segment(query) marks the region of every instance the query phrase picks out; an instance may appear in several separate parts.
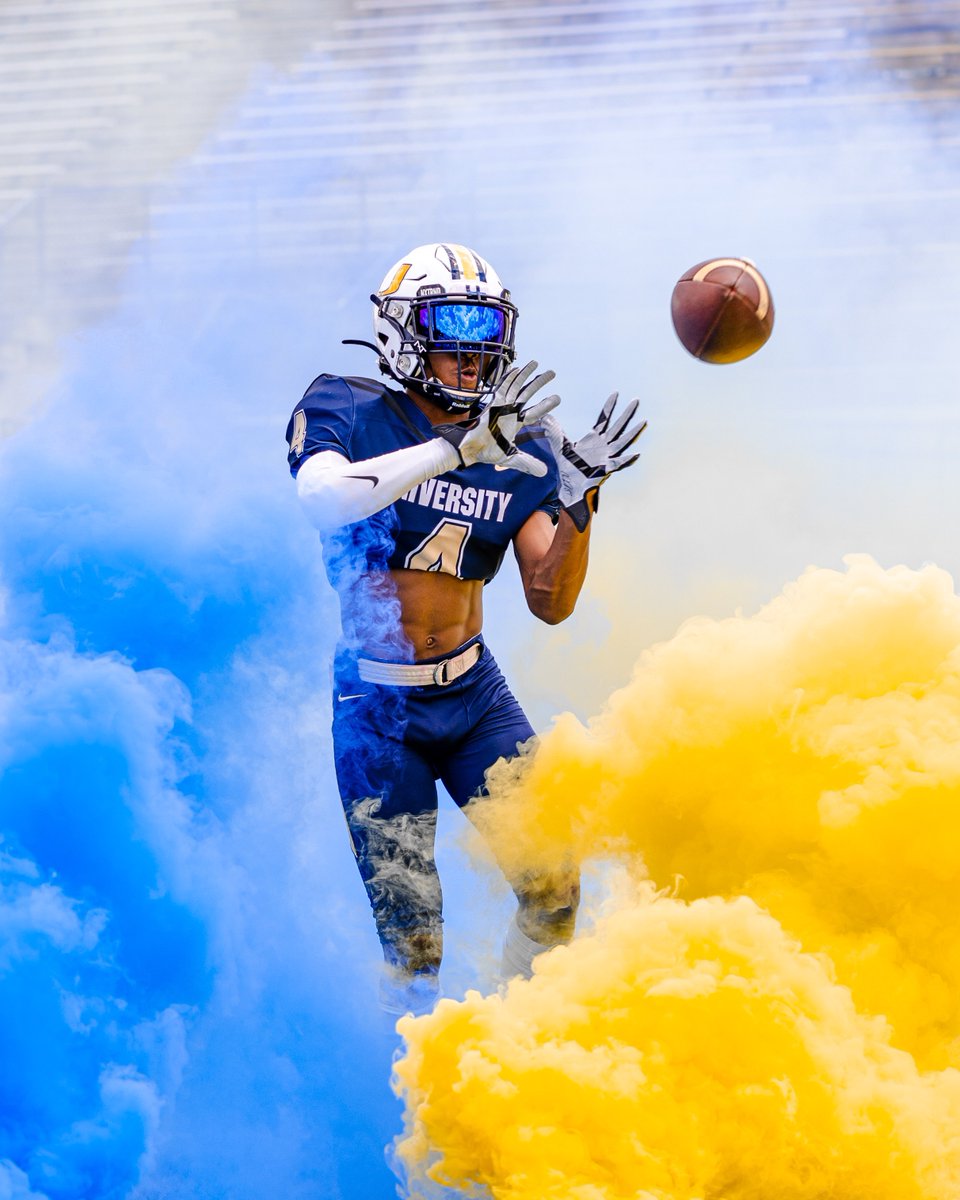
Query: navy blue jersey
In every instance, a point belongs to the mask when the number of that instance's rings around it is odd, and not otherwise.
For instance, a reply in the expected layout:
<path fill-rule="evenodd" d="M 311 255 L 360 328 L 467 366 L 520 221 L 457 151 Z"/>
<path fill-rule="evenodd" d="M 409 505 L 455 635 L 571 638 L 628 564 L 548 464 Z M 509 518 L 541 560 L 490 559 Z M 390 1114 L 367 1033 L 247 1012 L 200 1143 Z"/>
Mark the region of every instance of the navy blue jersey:
<path fill-rule="evenodd" d="M 480 463 L 456 469 L 418 485 L 386 509 L 339 532 L 325 549 L 326 567 L 335 586 L 348 559 L 353 573 L 359 570 L 408 569 L 442 572 L 464 579 L 490 580 L 496 573 L 513 538 L 532 513 L 543 509 L 555 521 L 559 510 L 557 464 L 541 427 L 533 426 L 517 439 L 524 451 L 547 464 L 547 474 L 540 479 L 516 470 L 497 471 L 493 465 Z M 289 467 L 294 476 L 309 455 L 330 449 L 357 463 L 436 437 L 427 418 L 405 393 L 369 379 L 322 375 L 312 383 L 294 411 L 287 429 Z"/>

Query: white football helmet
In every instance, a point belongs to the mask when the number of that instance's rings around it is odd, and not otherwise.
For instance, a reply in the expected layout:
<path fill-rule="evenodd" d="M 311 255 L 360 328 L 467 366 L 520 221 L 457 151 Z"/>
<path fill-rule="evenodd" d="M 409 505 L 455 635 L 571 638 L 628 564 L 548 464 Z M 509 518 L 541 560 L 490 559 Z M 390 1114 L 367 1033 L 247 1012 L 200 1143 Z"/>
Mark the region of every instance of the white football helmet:
<path fill-rule="evenodd" d="M 463 412 L 480 407 L 499 383 L 514 358 L 516 308 L 493 267 L 472 250 L 455 243 L 436 243 L 417 247 L 392 267 L 371 299 L 374 304 L 374 333 L 381 371 L 407 387 L 413 387 L 448 411 Z M 477 355 L 477 386 L 444 386 L 433 376 L 426 357 L 431 353 L 456 353 L 458 385 L 462 380 L 462 355 Z"/>

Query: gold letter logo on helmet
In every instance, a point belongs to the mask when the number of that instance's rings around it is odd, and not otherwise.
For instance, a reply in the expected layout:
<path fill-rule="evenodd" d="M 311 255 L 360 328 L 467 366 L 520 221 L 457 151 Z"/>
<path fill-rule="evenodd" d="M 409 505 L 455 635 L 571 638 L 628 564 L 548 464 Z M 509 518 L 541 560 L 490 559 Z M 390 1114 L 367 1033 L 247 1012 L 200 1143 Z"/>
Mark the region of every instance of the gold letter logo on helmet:
<path fill-rule="evenodd" d="M 402 263 L 398 268 L 393 278 L 387 286 L 383 288 L 379 294 L 384 297 L 392 294 L 398 290 L 401 284 L 412 264 L 408 263 Z"/>

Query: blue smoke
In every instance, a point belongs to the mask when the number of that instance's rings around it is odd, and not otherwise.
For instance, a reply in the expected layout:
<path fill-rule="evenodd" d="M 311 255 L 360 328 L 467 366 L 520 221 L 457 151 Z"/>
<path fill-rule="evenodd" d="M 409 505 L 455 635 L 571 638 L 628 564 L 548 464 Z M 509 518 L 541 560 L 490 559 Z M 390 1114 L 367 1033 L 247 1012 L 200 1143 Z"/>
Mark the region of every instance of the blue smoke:
<path fill-rule="evenodd" d="M 383 1152 L 399 1123 L 388 1085 L 393 1040 L 373 1006 L 378 946 L 349 850 L 329 758 L 328 670 L 338 622 L 334 596 L 321 576 L 319 546 L 299 512 L 285 462 L 284 423 L 300 392 L 282 395 L 258 331 L 278 318 L 253 302 L 197 337 L 198 308 L 153 296 L 144 320 L 145 280 L 131 275 L 124 309 L 76 345 L 60 386 L 34 420 L 2 445 L 0 576 L 0 889 L 0 1196 L 77 1200 L 83 1197 L 345 1197 L 393 1194 Z"/>

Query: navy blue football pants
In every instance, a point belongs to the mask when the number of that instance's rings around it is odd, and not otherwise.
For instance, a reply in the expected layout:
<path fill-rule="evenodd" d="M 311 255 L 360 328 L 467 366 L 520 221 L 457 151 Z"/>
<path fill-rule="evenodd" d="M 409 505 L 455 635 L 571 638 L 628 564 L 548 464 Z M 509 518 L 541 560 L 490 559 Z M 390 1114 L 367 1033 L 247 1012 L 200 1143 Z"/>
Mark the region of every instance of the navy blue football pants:
<path fill-rule="evenodd" d="M 485 794 L 485 772 L 502 757 L 513 757 L 535 733 L 480 636 L 456 650 L 481 642 L 482 655 L 468 673 L 451 684 L 405 687 L 374 685 L 361 680 L 349 655 L 337 654 L 333 698 L 333 739 L 337 778 L 352 843 L 388 964 L 413 972 L 437 972 L 442 954 L 442 893 L 434 856 L 439 779 L 459 807 Z M 510 880 L 522 906 L 534 905 L 543 910 L 543 920 L 556 928 L 559 941 L 570 936 L 576 911 L 576 881 L 559 882 L 556 895 L 538 879 L 536 885 Z"/>

